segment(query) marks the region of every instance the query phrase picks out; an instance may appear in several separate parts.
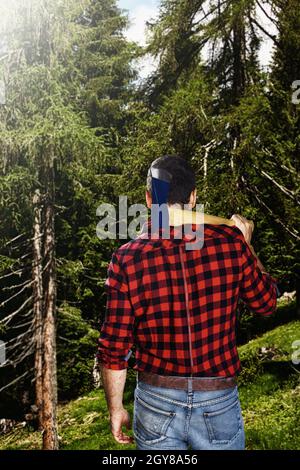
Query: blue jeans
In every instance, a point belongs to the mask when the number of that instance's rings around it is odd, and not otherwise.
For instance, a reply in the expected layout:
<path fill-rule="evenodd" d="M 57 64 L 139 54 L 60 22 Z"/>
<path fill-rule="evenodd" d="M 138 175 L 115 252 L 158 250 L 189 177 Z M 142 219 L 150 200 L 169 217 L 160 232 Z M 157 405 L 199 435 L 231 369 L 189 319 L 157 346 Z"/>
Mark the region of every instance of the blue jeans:
<path fill-rule="evenodd" d="M 137 380 L 134 396 L 133 430 L 136 444 L 138 450 L 185 450 L 189 449 L 198 450 L 244 450 L 245 444 L 244 424 L 242 416 L 237 386 L 223 390 L 205 391 L 182 390 L 153 386 Z"/>

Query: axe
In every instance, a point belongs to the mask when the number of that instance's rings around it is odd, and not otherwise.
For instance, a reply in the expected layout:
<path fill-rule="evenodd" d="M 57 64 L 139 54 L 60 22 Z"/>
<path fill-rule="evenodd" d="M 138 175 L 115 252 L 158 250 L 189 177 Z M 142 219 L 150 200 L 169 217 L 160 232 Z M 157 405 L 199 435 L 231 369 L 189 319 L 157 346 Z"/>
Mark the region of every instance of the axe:
<path fill-rule="evenodd" d="M 202 224 L 200 223 L 218 225 L 223 224 L 229 226 L 235 226 L 235 221 L 221 217 L 208 214 L 203 214 L 195 211 L 189 210 L 184 210 L 170 207 L 168 208 L 169 214 L 169 224 L 175 226 L 183 224 Z M 254 225 L 253 221 L 249 221 L 252 226 L 252 230 L 254 230 Z"/>

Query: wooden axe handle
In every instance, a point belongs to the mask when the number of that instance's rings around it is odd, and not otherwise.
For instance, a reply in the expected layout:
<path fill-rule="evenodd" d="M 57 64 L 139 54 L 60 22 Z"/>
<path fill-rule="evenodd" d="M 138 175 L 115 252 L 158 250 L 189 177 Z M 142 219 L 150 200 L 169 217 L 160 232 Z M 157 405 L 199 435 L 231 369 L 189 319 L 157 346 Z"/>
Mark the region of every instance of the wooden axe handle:
<path fill-rule="evenodd" d="M 224 224 L 228 226 L 235 226 L 234 220 L 227 219 L 222 217 L 205 214 L 201 214 L 198 212 L 193 211 L 169 208 L 169 219 L 170 225 L 175 225 L 173 226 L 184 224 L 182 223 L 189 224 L 198 224 L 202 223 L 211 224 L 217 225 Z M 252 226 L 254 230 L 254 222 L 250 221 Z"/>

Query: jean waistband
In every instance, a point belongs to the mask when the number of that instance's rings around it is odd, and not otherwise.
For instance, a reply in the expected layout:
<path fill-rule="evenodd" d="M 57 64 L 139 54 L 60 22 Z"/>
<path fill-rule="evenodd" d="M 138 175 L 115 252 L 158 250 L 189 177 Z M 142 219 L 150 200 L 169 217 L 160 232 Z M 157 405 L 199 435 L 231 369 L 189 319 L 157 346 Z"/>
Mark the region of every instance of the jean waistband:
<path fill-rule="evenodd" d="M 215 390 L 220 390 L 234 387 L 238 384 L 235 377 L 201 377 L 173 376 L 164 376 L 147 372 L 139 371 L 138 374 L 138 380 L 154 386 L 169 388 L 179 389 L 184 390 L 202 390 L 206 391 Z"/>

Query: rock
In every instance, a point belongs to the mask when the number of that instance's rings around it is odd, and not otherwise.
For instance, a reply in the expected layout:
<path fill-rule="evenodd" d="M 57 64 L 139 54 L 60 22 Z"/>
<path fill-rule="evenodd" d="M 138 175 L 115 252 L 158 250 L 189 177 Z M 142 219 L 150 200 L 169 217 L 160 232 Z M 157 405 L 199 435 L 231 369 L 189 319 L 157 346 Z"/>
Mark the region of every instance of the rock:
<path fill-rule="evenodd" d="M 17 423 L 13 420 L 4 418 L 2 419 L 0 419 L 0 435 L 3 434 L 5 434 L 11 431 L 15 425 Z"/>
<path fill-rule="evenodd" d="M 295 291 L 289 292 L 284 292 L 282 296 L 281 295 L 280 299 L 288 300 L 286 301 L 290 302 L 295 298 L 296 294 L 296 289 Z"/>

